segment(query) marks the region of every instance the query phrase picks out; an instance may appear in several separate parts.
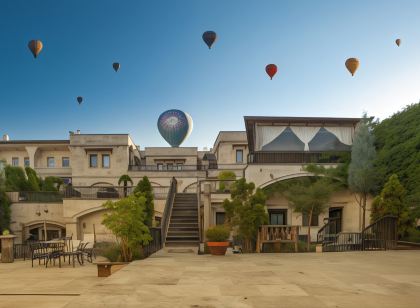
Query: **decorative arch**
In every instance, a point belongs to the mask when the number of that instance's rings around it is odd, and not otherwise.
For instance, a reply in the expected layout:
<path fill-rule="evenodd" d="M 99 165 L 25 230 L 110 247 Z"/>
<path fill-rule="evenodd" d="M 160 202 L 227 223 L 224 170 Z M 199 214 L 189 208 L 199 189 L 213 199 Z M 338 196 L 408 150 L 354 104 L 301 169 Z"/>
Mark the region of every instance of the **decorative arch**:
<path fill-rule="evenodd" d="M 184 193 L 188 191 L 188 189 L 194 187 L 194 184 L 196 188 L 198 184 L 198 181 L 197 181 L 195 182 L 194 182 L 186 186 L 183 190 Z"/>
<path fill-rule="evenodd" d="M 86 215 L 96 212 L 105 210 L 105 208 L 101 205 L 99 206 L 87 209 L 76 214 L 71 217 L 75 220 L 76 220 Z"/>
<path fill-rule="evenodd" d="M 287 175 L 272 179 L 258 186 L 258 188 L 264 188 L 268 186 L 277 182 L 278 182 L 295 178 L 308 177 L 321 176 L 323 175 L 316 175 L 312 173 L 308 172 L 298 172 L 300 173 L 296 173 Z"/>
<path fill-rule="evenodd" d="M 93 184 L 89 187 L 94 187 L 98 186 L 102 187 L 103 186 L 113 186 L 111 187 L 115 186 L 114 184 L 107 182 L 97 182 Z"/>
<path fill-rule="evenodd" d="M 29 222 L 24 225 L 25 228 L 29 228 L 36 225 L 42 225 L 44 224 L 44 220 L 34 220 Z M 65 224 L 59 222 L 48 220 L 45 221 L 45 222 L 47 225 L 60 227 L 65 229 Z"/>

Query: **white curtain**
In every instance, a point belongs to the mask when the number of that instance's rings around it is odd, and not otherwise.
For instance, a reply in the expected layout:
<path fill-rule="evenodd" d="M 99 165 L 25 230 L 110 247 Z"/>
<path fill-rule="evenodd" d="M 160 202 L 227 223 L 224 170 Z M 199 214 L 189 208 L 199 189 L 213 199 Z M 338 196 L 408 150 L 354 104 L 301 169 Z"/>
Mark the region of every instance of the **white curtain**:
<path fill-rule="evenodd" d="M 352 145 L 354 136 L 354 127 L 346 127 L 342 126 L 344 127 L 324 127 L 325 129 L 335 135 L 339 140 L 341 142 L 344 144 L 348 145 Z"/>
<path fill-rule="evenodd" d="M 318 131 L 319 131 L 320 127 L 311 127 L 307 126 L 303 127 L 294 126 L 290 126 L 291 129 L 294 133 L 305 145 L 305 151 L 309 151 L 309 147 L 308 144 L 314 137 Z"/>
<path fill-rule="evenodd" d="M 264 145 L 268 144 L 281 134 L 286 128 L 288 126 L 257 126 L 256 133 L 257 131 L 256 140 L 256 148 L 257 150 L 261 150 Z"/>

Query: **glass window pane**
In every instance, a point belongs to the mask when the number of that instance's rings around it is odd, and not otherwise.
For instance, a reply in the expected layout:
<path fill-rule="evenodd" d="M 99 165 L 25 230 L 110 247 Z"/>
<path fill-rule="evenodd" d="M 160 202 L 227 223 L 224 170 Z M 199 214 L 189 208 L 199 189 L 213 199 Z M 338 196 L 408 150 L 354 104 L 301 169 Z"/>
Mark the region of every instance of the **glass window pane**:
<path fill-rule="evenodd" d="M 47 167 L 50 168 L 54 168 L 55 166 L 55 161 L 54 157 L 48 157 L 47 160 Z"/>
<path fill-rule="evenodd" d="M 63 157 L 62 160 L 62 167 L 69 167 L 70 165 L 70 159 L 67 157 Z"/>
<path fill-rule="evenodd" d="M 102 156 L 102 167 L 105 168 L 110 168 L 110 155 L 106 154 L 105 154 L 103 155 Z"/>
<path fill-rule="evenodd" d="M 29 167 L 30 166 L 30 162 L 29 157 L 25 157 L 24 160 L 24 165 L 25 167 Z"/>
<path fill-rule="evenodd" d="M 216 212 L 216 225 L 223 225 L 225 222 L 225 213 L 223 212 Z"/>
<path fill-rule="evenodd" d="M 12 166 L 18 166 L 19 164 L 19 158 L 15 157 L 13 157 L 12 160 Z"/>
<path fill-rule="evenodd" d="M 98 166 L 97 155 L 98 154 L 91 154 L 90 157 L 90 167 L 92 168 L 96 168 Z"/>
<path fill-rule="evenodd" d="M 243 150 L 236 150 L 236 163 L 242 163 L 243 161 Z"/>

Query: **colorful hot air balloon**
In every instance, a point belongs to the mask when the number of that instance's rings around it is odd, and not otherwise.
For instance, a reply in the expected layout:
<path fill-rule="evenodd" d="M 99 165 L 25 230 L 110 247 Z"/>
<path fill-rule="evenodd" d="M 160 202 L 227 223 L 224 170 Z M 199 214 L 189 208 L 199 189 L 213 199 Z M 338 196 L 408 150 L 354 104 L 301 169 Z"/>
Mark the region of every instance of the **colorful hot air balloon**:
<path fill-rule="evenodd" d="M 178 147 L 190 134 L 193 128 L 193 122 L 191 116 L 180 110 L 172 109 L 164 112 L 160 115 L 157 123 L 158 129 L 163 138 L 173 147 Z"/>
<path fill-rule="evenodd" d="M 116 63 L 112 63 L 114 64 L 112 65 L 114 70 L 116 71 L 114 72 L 118 72 L 118 71 L 120 67 L 120 64 L 118 62 L 114 62 Z"/>
<path fill-rule="evenodd" d="M 359 60 L 356 58 L 350 58 L 346 60 L 345 65 L 349 72 L 354 76 L 354 75 L 358 68 L 360 63 L 359 64 Z"/>
<path fill-rule="evenodd" d="M 398 47 L 399 47 L 401 43 L 401 39 L 396 39 L 396 41 L 395 42 Z"/>
<path fill-rule="evenodd" d="M 32 53 L 35 59 L 38 55 L 40 53 L 43 47 L 43 45 L 42 41 L 38 40 L 32 40 L 28 43 L 28 47 Z"/>
<path fill-rule="evenodd" d="M 79 96 L 77 98 L 77 103 L 78 101 L 79 105 L 83 102 L 83 97 Z"/>
<path fill-rule="evenodd" d="M 217 34 L 213 31 L 207 31 L 203 33 L 202 37 L 204 41 L 210 50 L 213 44 L 216 40 L 217 38 Z"/>
<path fill-rule="evenodd" d="M 274 64 L 268 64 L 265 69 L 267 74 L 268 74 L 271 80 L 272 80 L 272 79 L 277 72 L 277 66 Z"/>

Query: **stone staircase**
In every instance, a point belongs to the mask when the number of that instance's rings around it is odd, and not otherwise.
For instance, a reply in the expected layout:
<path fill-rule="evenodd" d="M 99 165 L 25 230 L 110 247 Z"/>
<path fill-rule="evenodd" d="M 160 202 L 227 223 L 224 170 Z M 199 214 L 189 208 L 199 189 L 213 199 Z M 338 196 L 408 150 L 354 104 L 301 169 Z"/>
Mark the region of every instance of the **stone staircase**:
<path fill-rule="evenodd" d="M 176 193 L 173 206 L 165 243 L 165 247 L 198 247 L 199 243 L 199 237 L 197 195 L 194 193 Z"/>

